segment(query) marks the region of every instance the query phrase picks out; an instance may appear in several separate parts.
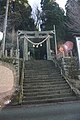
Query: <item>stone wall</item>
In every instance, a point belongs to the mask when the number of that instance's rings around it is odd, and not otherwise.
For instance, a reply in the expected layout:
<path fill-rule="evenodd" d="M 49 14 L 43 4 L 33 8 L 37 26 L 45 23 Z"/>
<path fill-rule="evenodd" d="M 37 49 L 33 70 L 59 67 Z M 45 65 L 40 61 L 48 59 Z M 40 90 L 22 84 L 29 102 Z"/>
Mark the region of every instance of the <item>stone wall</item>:
<path fill-rule="evenodd" d="M 14 104 L 18 104 L 19 102 L 20 88 L 20 79 L 21 75 L 20 77 L 21 73 L 21 66 L 22 68 L 21 64 L 22 66 L 22 61 L 17 59 L 11 58 L 0 58 L 0 63 L 4 64 L 2 65 L 7 65 L 13 72 L 15 77 L 15 81 L 13 82 L 15 82 L 14 87 L 15 87 L 15 91 L 12 96 L 11 100 Z"/>
<path fill-rule="evenodd" d="M 76 94 L 78 94 L 80 97 L 80 77 L 79 79 L 80 74 L 80 70 L 78 68 L 78 59 L 74 57 L 63 57 L 65 58 L 58 59 L 58 63 L 61 69 L 62 73 L 65 77 L 65 78 L 68 82 L 70 84 L 71 88 L 75 90 Z"/>
<path fill-rule="evenodd" d="M 0 61 L 0 107 L 2 107 L 7 104 L 11 101 L 12 97 L 14 94 L 17 88 L 17 82 L 16 71 L 13 65 L 6 62 Z"/>

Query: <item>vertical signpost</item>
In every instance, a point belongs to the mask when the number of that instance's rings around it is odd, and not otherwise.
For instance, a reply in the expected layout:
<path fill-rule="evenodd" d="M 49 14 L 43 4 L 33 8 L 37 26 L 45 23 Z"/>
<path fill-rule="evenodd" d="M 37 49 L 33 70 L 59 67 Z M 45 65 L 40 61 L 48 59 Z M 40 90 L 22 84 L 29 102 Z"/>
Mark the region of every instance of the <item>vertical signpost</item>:
<path fill-rule="evenodd" d="M 76 37 L 77 49 L 78 53 L 79 65 L 79 70 L 80 68 L 80 37 Z"/>

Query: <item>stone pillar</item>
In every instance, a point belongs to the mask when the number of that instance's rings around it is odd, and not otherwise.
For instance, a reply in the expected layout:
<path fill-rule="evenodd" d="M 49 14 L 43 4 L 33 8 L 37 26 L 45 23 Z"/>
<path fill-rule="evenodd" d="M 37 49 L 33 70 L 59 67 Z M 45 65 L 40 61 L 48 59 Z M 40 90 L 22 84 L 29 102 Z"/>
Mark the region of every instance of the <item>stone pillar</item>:
<path fill-rule="evenodd" d="M 17 31 L 17 47 L 16 58 L 19 59 L 19 51 L 20 53 L 19 48 L 19 40 L 18 35 L 19 33 Z"/>
<path fill-rule="evenodd" d="M 70 52 L 70 56 L 73 57 L 72 49 Z"/>
<path fill-rule="evenodd" d="M 8 57 L 7 52 L 7 50 L 5 50 L 5 56 Z"/>
<path fill-rule="evenodd" d="M 24 38 L 24 57 L 23 55 L 24 60 L 28 60 L 28 40 L 27 42 L 26 38 Z"/>
<path fill-rule="evenodd" d="M 2 56 L 2 51 L 0 49 L 0 59 Z"/>
<path fill-rule="evenodd" d="M 19 59 L 19 55 L 18 57 L 19 53 L 18 54 L 19 50 L 18 52 L 16 48 L 15 53 L 16 60 L 17 59 Z"/>
<path fill-rule="evenodd" d="M 10 49 L 10 57 L 13 57 L 13 49 Z"/>
<path fill-rule="evenodd" d="M 47 60 L 51 60 L 51 56 L 50 45 L 50 38 L 48 38 L 46 42 L 47 50 Z"/>

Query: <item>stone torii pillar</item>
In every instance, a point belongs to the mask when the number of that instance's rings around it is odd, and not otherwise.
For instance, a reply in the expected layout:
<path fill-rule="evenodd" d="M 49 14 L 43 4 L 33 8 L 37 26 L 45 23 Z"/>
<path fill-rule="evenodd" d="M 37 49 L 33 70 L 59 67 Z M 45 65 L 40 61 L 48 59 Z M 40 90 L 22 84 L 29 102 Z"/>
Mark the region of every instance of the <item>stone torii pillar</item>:
<path fill-rule="evenodd" d="M 24 60 L 28 60 L 28 42 L 24 36 L 24 49 L 23 56 Z"/>
<path fill-rule="evenodd" d="M 51 56 L 50 47 L 50 39 L 49 37 L 46 41 L 47 53 L 47 60 L 51 60 Z"/>

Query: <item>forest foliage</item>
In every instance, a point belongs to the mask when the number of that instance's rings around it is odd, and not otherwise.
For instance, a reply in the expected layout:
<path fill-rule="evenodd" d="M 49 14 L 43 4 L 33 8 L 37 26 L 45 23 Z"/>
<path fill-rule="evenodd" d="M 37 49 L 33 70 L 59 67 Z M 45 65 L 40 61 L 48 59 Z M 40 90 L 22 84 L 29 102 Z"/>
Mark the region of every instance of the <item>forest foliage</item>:
<path fill-rule="evenodd" d="M 36 14 L 37 20 L 35 25 L 35 19 L 33 19 L 32 14 L 32 9 L 30 5 L 28 0 L 14 0 L 16 1 L 10 0 L 9 6 L 8 21 L 7 30 L 10 31 L 14 28 L 17 32 L 18 29 L 22 30 L 26 30 L 30 31 L 39 30 L 36 27 L 39 23 L 41 27 L 41 30 L 45 30 L 45 31 L 49 30 L 53 30 L 53 27 L 55 24 L 56 28 L 57 40 L 59 41 L 63 40 L 63 41 L 68 39 L 72 37 L 69 37 L 74 33 L 79 33 L 80 31 L 80 14 L 79 16 L 80 8 L 80 0 L 67 0 L 65 8 L 66 8 L 66 15 L 64 11 L 59 5 L 56 1 L 57 0 L 41 0 L 41 11 L 37 10 L 39 9 L 37 7 Z M 4 29 L 3 28 L 6 6 L 6 0 L 0 0 L 0 30 Z"/>
<path fill-rule="evenodd" d="M 9 5 L 8 18 L 8 22 L 7 29 L 10 31 L 13 27 L 14 25 L 15 30 L 19 30 L 17 29 L 24 30 L 35 30 L 34 20 L 31 15 L 32 9 L 27 0 L 14 0 L 16 1 L 10 0 Z M 3 23 L 5 14 L 6 2 L 6 0 L 2 0 L 0 3 L 1 4 L 1 8 L 0 9 L 1 9 L 0 16 L 1 20 L 0 18 L 0 23 Z"/>

